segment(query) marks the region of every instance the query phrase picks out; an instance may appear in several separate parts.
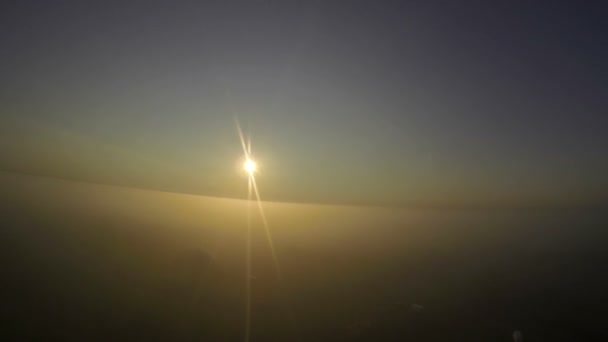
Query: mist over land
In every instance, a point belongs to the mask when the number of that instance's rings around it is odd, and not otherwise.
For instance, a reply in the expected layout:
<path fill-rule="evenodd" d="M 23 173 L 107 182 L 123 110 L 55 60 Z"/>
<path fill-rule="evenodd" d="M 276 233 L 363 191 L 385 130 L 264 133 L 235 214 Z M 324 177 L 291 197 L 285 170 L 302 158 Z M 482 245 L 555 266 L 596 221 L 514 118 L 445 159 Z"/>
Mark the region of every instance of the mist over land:
<path fill-rule="evenodd" d="M 317 1 L 22 1 L 0 2 L 0 276 L 0 340 L 127 341 L 519 341 L 607 341 L 608 189 L 608 1 Z M 244 201 L 254 170 L 242 166 L 249 158 L 257 165 L 255 175 L 283 277 L 278 272 L 263 221 L 252 202 Z M 246 328 L 247 298 L 251 299 L 251 335 Z M 252 209 L 253 239 L 248 239 L 248 208 Z"/>
<path fill-rule="evenodd" d="M 604 328 L 607 279 L 602 271 L 608 256 L 603 244 L 607 237 L 605 212 L 589 210 L 413 210 L 264 202 L 284 278 L 278 281 L 261 222 L 254 221 L 252 340 L 327 341 L 365 341 L 414 339 L 418 341 L 475 340 L 509 341 L 514 330 L 522 330 L 526 339 L 543 341 L 602 340 L 608 333 Z M 241 340 L 244 312 L 246 201 L 134 189 L 4 173 L 0 175 L 3 273 L 2 292 L 3 336 L 16 340 L 41 339 L 84 340 L 144 339 L 149 340 Z"/>

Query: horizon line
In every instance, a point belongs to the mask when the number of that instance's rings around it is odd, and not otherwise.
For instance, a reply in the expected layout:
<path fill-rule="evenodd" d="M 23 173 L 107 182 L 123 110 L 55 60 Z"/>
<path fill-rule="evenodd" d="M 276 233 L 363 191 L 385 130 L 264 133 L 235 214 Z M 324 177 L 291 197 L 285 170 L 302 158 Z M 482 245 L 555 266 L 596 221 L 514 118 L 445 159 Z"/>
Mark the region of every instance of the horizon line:
<path fill-rule="evenodd" d="M 521 204 L 509 203 L 511 204 L 488 204 L 470 203 L 456 204 L 434 203 L 432 204 L 419 202 L 415 203 L 392 204 L 350 202 L 316 201 L 277 199 L 266 199 L 261 202 L 269 203 L 311 205 L 351 207 L 361 207 L 392 210 L 402 209 L 405 210 L 531 210 L 586 209 L 608 209 L 608 202 L 604 201 L 590 202 L 575 204 L 562 203 L 558 204 L 553 203 Z M 0 169 L 0 173 L 30 177 L 51 179 L 68 182 L 89 184 L 146 191 L 205 197 L 219 199 L 226 199 L 243 201 L 247 201 L 246 197 L 207 194 L 200 192 L 181 191 L 133 185 L 73 178 L 62 176 L 43 174 L 14 170 Z"/>

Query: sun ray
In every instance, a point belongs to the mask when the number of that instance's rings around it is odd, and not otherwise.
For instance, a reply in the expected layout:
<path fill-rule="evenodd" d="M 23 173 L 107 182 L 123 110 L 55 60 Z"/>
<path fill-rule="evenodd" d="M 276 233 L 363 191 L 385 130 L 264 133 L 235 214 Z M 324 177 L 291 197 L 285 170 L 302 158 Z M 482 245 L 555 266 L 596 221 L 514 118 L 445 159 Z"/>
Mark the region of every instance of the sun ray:
<path fill-rule="evenodd" d="M 235 121 L 237 129 L 237 130 L 240 140 L 246 159 L 249 159 L 250 153 L 249 154 L 250 148 L 248 148 L 245 142 L 245 140 L 238 118 L 235 117 Z"/>
<path fill-rule="evenodd" d="M 267 219 L 265 213 L 255 178 L 252 172 L 250 176 L 251 182 L 259 211 L 259 212 L 269 245 L 271 253 L 277 274 L 277 278 L 282 281 L 282 273 L 277 253 L 274 244 L 269 224 Z"/>
<path fill-rule="evenodd" d="M 282 280 L 282 274 L 278 257 L 268 222 L 266 217 L 254 174 L 256 168 L 256 164 L 251 158 L 251 137 L 247 136 L 247 142 L 243 133 L 240 123 L 237 117 L 235 117 L 235 123 L 241 144 L 245 157 L 244 167 L 248 174 L 249 183 L 253 188 L 253 193 L 255 197 L 266 236 L 271 252 L 278 278 Z M 250 202 L 252 200 L 251 195 L 249 199 Z"/>
<path fill-rule="evenodd" d="M 251 219 L 252 187 L 252 179 L 250 176 L 248 179 L 248 190 L 247 213 L 247 228 L 246 251 L 246 298 L 245 321 L 245 328 L 244 341 L 248 342 L 250 334 L 251 328 L 251 305 L 252 299 L 251 292 L 252 270 L 252 260 L 251 256 L 252 244 L 252 224 Z"/>
<path fill-rule="evenodd" d="M 248 176 L 248 191 L 247 210 L 246 255 L 246 273 L 245 277 L 246 289 L 245 317 L 244 338 L 244 342 L 249 342 L 250 338 L 251 324 L 251 291 L 252 269 L 252 260 L 251 256 L 252 242 L 252 227 L 251 212 L 253 180 L 252 176 L 253 174 L 253 168 Z M 246 145 L 244 136 L 239 123 L 238 118 L 235 117 L 235 122 L 240 140 L 245 156 L 245 160 L 249 162 L 250 150 L 250 145 Z"/>
<path fill-rule="evenodd" d="M 251 135 L 248 135 L 248 140 L 247 149 L 248 155 L 251 155 Z"/>
<path fill-rule="evenodd" d="M 266 235 L 267 241 L 268 241 L 278 278 L 282 280 L 282 274 L 279 261 L 270 229 L 262 204 L 254 174 L 256 167 L 255 163 L 251 158 L 251 138 L 249 135 L 246 142 L 239 120 L 235 117 L 236 126 L 245 157 L 245 162 L 244 167 L 248 174 L 248 178 L 250 179 L 250 183 L 253 187 L 253 192 L 255 197 Z"/>
<path fill-rule="evenodd" d="M 245 333 L 244 338 L 245 342 L 249 341 L 251 329 L 251 318 L 252 304 L 251 300 L 252 258 L 251 254 L 252 250 L 252 229 L 253 231 L 251 212 L 254 199 L 257 204 L 258 209 L 275 268 L 277 278 L 281 287 L 285 292 L 282 273 L 277 252 L 276 251 L 269 224 L 265 212 L 255 177 L 255 172 L 257 167 L 255 162 L 251 157 L 252 153 L 251 138 L 249 134 L 246 140 L 241 127 L 238 118 L 235 117 L 236 126 L 245 159 L 243 166 L 248 176 L 247 224 L 246 259 L 246 298 L 245 321 Z M 292 308 L 288 308 L 288 312 L 292 326 L 294 323 Z"/>

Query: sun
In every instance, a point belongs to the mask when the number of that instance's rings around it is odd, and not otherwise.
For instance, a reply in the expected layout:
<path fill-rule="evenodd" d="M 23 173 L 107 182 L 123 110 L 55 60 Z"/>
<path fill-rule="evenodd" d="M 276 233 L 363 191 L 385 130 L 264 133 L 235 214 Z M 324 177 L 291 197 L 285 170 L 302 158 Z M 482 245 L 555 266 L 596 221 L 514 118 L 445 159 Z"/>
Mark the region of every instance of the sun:
<path fill-rule="evenodd" d="M 248 159 L 244 162 L 244 169 L 248 174 L 252 174 L 256 171 L 257 167 L 257 165 L 254 160 Z"/>

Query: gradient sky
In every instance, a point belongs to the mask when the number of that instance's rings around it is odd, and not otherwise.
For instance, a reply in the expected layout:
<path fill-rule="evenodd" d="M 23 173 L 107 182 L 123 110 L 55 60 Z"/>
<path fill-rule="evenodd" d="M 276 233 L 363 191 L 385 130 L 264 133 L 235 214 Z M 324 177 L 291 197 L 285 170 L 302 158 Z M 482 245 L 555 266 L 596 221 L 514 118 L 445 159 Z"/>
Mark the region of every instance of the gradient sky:
<path fill-rule="evenodd" d="M 218 196 L 243 197 L 247 183 L 238 165 L 242 153 L 233 120 L 235 113 L 252 136 L 254 154 L 260 163 L 259 185 L 263 197 L 271 200 L 385 205 L 480 206 L 576 205 L 605 203 L 608 187 L 608 10 L 604 1 L 442 1 L 352 1 L 331 3 L 327 1 L 196 1 L 186 2 L 172 1 L 16 1 L 0 8 L 0 75 L 0 169 L 88 181 Z"/>

